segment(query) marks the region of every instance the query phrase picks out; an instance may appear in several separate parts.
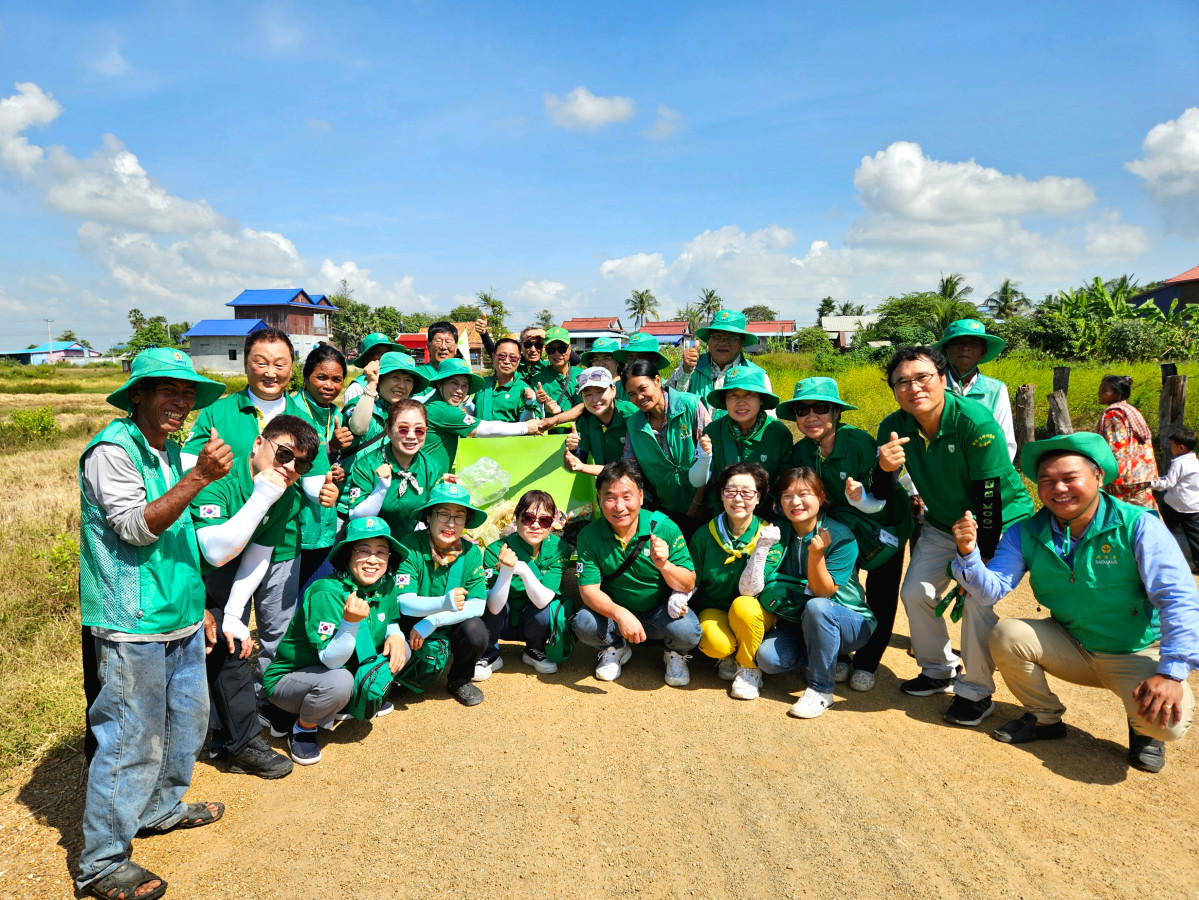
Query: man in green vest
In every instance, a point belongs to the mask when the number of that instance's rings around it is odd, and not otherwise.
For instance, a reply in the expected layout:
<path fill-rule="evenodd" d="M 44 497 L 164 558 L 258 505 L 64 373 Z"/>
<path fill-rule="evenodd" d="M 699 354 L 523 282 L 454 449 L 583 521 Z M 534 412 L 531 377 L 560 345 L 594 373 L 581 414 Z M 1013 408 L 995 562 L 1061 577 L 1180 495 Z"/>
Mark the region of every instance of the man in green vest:
<path fill-rule="evenodd" d="M 725 373 L 734 365 L 760 369 L 741 352 L 748 339 L 751 346 L 758 338 L 746 329 L 746 318 L 744 314 L 730 310 L 719 310 L 710 325 L 697 329 L 696 336 L 708 344 L 708 351 L 700 355 L 696 347 L 685 348 L 682 353 L 682 362 L 666 382 L 667 387 L 698 395 L 705 404 L 710 391 L 724 387 Z M 726 415 L 724 410 L 709 409 L 713 419 Z M 763 373 L 766 391 L 774 392 L 769 377 Z"/>
<path fill-rule="evenodd" d="M 948 358 L 947 383 L 950 391 L 978 401 L 988 409 L 1004 433 L 1010 457 L 1014 460 L 1016 449 L 1012 411 L 1007 388 L 1003 382 L 981 374 L 977 366 L 994 360 L 1004 350 L 1005 342 L 996 335 L 987 334 L 983 323 L 974 319 L 961 319 L 950 324 L 941 341 L 933 345 Z"/>
<path fill-rule="evenodd" d="M 1000 620 L 989 639 L 995 662 L 1010 690 L 1029 712 L 992 733 L 999 742 L 1016 743 L 1065 738 L 1064 705 L 1047 683 L 1046 673 L 1075 684 L 1106 688 L 1122 700 L 1128 720 L 1129 763 L 1140 770 L 1157 773 L 1165 766 L 1165 742 L 1181 739 L 1193 720 L 1194 699 L 1186 677 L 1199 666 L 1199 592 L 1180 548 L 1157 516 L 1105 494 L 1101 487 L 1117 477 L 1117 463 L 1104 437 L 1093 433 L 1080 433 L 1027 444 L 1022 453 L 1021 468 L 1035 484 L 1044 506 L 1036 515 L 1016 524 L 1002 537 L 991 561 L 985 564 L 978 548 L 978 527 L 969 510 L 953 525 L 958 554 L 953 563 L 954 576 L 984 603 L 992 606 L 1018 585 L 1027 572 L 1035 599 L 1050 612 L 1050 618 Z"/>
<path fill-rule="evenodd" d="M 155 832 L 207 824 L 222 816 L 225 806 L 214 802 L 182 803 L 208 724 L 209 708 L 205 676 L 205 642 L 215 637 L 211 623 L 206 624 L 199 555 L 188 504 L 202 489 L 231 471 L 233 452 L 213 431 L 198 451 L 195 465 L 184 475 L 178 444 L 167 438 L 181 429 L 189 412 L 217 401 L 225 387 L 196 374 L 188 356 L 174 349 L 143 350 L 132 363 L 130 379 L 106 400 L 129 415 L 113 421 L 90 442 L 80 458 L 80 592 L 83 622 L 95 649 L 94 696 L 89 696 L 88 722 L 97 745 L 89 765 L 77 888 L 102 895 L 146 896 L 165 888 L 165 881 L 130 860 L 131 841 L 140 831 Z"/>

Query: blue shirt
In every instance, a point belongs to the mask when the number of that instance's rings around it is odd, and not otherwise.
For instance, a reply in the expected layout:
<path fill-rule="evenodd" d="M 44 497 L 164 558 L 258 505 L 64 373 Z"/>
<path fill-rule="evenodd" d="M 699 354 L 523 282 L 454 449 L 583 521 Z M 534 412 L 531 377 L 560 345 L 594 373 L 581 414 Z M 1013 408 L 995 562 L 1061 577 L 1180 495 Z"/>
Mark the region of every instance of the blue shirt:
<path fill-rule="evenodd" d="M 1153 515 L 1141 515 L 1134 527 L 1134 555 L 1149 601 L 1159 610 L 1161 623 L 1158 673 L 1182 680 L 1194 669 L 1199 668 L 1199 591 L 1185 559 L 1174 538 L 1159 518 Z M 1019 584 L 1028 570 L 1021 548 L 1020 532 L 1023 522 L 1003 533 L 991 562 L 984 565 L 977 547 L 965 558 L 959 554 L 952 562 L 953 575 L 970 593 L 992 606 Z M 1055 550 L 1070 565 L 1077 542 L 1072 540 L 1069 554 L 1065 552 L 1064 534 L 1055 518 L 1050 519 Z"/>

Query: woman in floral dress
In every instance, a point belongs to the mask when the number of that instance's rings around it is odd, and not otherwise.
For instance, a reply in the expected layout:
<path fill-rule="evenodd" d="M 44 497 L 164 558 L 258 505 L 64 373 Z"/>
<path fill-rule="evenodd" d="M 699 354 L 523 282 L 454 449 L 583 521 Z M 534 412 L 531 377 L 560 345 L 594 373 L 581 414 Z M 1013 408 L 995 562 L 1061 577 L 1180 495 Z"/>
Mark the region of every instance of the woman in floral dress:
<path fill-rule="evenodd" d="M 1095 430 L 1108 441 L 1118 464 L 1119 477 L 1105 488 L 1109 494 L 1128 503 L 1158 510 L 1149 485 L 1159 477 L 1150 428 L 1139 410 L 1127 402 L 1131 392 L 1132 381 L 1129 376 L 1105 375 L 1100 384 L 1097 398 L 1107 406 L 1100 416 Z"/>

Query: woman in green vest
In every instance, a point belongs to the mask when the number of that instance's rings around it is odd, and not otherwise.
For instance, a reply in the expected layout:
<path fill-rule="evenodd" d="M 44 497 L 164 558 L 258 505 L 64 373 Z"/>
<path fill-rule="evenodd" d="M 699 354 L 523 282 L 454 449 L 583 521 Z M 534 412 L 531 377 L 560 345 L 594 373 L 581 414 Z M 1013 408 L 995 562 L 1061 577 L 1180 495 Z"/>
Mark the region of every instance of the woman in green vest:
<path fill-rule="evenodd" d="M 648 507 L 668 513 L 687 538 L 707 522 L 703 502 L 703 487 L 707 481 L 708 466 L 698 459 L 697 448 L 710 419 L 698 396 L 675 390 L 666 390 L 652 362 L 636 360 L 627 365 L 622 376 L 626 390 L 638 410 L 629 422 L 625 458 L 634 459 L 643 472 L 652 506 L 647 502 Z"/>
<path fill-rule="evenodd" d="M 313 765 L 323 758 L 317 738 L 318 727 L 332 728 L 336 716 L 350 700 L 359 665 L 379 653 L 386 657 L 392 675 L 400 671 L 410 655 L 400 629 L 396 582 L 393 575 L 400 561 L 401 549 L 382 518 L 368 517 L 352 521 L 330 554 L 333 573 L 314 582 L 304 594 L 274 658 L 263 676 L 263 690 L 272 704 L 295 718 L 288 737 L 290 756 L 299 765 Z M 385 701 L 375 716 L 387 715 L 394 707 Z M 282 736 L 276 726 L 272 724 L 272 735 Z"/>
<path fill-rule="evenodd" d="M 392 403 L 411 397 L 427 388 L 428 381 L 420 368 L 407 353 L 387 352 L 377 361 L 368 364 L 366 372 L 367 384 L 365 391 L 360 397 L 346 403 L 341 415 L 355 439 L 349 450 L 352 454 L 371 445 L 370 441 L 380 442 L 379 436 L 385 431 L 388 412 Z"/>
<path fill-rule="evenodd" d="M 617 387 L 609 370 L 600 366 L 593 366 L 586 369 L 579 375 L 578 384 L 584 411 L 567 437 L 563 459 L 566 470 L 597 476 L 605 464 L 623 458 L 627 439 L 628 421 L 638 410 L 630 401 L 617 400 Z"/>
<path fill-rule="evenodd" d="M 424 450 L 428 429 L 425 405 L 407 397 L 391 404 L 386 425 L 387 440 L 357 455 L 348 477 L 345 492 L 350 520 L 375 516 L 382 517 L 394 535 L 405 535 L 414 530 L 420 521 L 419 511 L 427 498 L 430 490 L 446 476 L 446 471 Z"/>
<path fill-rule="evenodd" d="M 689 547 L 698 582 L 689 606 L 697 611 L 702 633 L 699 648 L 705 655 L 718 661 L 717 672 L 723 680 L 732 682 L 730 690 L 734 699 L 757 699 L 763 680 L 754 658 L 766 632 L 773 627 L 774 617 L 763 610 L 743 575 L 756 566 L 765 574 L 767 555 L 780 539 L 779 528 L 763 520 L 758 514 L 771 506 L 766 471 L 756 462 L 734 462 L 720 471 L 712 485 L 715 495 L 721 498 L 723 511 L 691 537 Z"/>
<path fill-rule="evenodd" d="M 778 548 L 777 570 L 765 578 L 760 600 L 762 607 L 776 616 L 775 625 L 764 638 L 757 655 L 758 666 L 769 675 L 807 666 L 808 689 L 788 712 L 798 718 L 816 718 L 833 704 L 834 672 L 838 655 L 862 647 L 869 639 L 876 620 L 866 603 L 858 577 L 858 546 L 850 529 L 825 514 L 827 498 L 820 475 L 810 468 L 794 468 L 783 474 L 775 485 L 781 508 L 791 526 Z"/>
<path fill-rule="evenodd" d="M 458 484 L 444 483 L 433 486 L 419 512 L 427 528 L 404 535 L 400 542 L 405 554 L 396 576 L 403 631 L 407 633 L 414 657 L 396 677 L 397 682 L 415 691 L 424 691 L 447 666 L 448 692 L 465 706 L 475 706 L 485 699 L 481 690 L 471 683 L 477 663 L 489 645 L 488 628 L 480 617 L 485 610 L 486 588 L 482 550 L 462 535 L 465 529 L 483 526 L 488 514 L 472 505 L 468 490 Z"/>
<path fill-rule="evenodd" d="M 893 631 L 903 565 L 904 550 L 913 525 L 908 495 L 901 487 L 885 504 L 865 495 L 862 485 L 869 487 L 877 458 L 877 447 L 871 434 L 840 421 L 842 412 L 858 408 L 842 400 L 835 379 L 814 376 L 796 383 L 793 398 L 778 405 L 778 419 L 795 421 L 801 435 L 793 450 L 792 465 L 810 468 L 820 476 L 828 502 L 828 515 L 853 530 L 859 549 L 859 566 L 866 571 L 866 600 L 878 622 L 868 643 L 854 654 L 851 677 L 849 661 L 838 662 L 835 680 L 841 683 L 848 678 L 852 690 L 867 691 L 873 687 L 876 671 Z M 847 495 L 847 486 L 863 498 L 857 502 Z"/>
<path fill-rule="evenodd" d="M 364 371 L 346 385 L 344 402 L 347 404 L 361 396 L 367 384 L 368 378 L 365 370 L 372 362 L 378 362 L 385 352 L 397 352 L 411 355 L 408 350 L 402 345 L 392 342 L 385 333 L 376 332 L 362 338 L 359 355 L 349 363 L 355 367 Z"/>
<path fill-rule="evenodd" d="M 571 547 L 552 532 L 559 512 L 552 496 L 544 491 L 532 490 L 520 496 L 515 509 L 515 532 L 489 545 L 484 552 L 484 565 L 488 584 L 487 607 L 482 619 L 489 629 L 490 645 L 476 666 L 475 682 L 485 680 L 504 665 L 498 644 L 500 639 L 524 641 L 522 661 L 540 674 L 556 673 L 559 665 L 547 657 L 546 650 L 551 634 L 552 617 L 566 601 L 559 596 L 564 567 L 572 552 Z M 563 620 L 570 619 L 569 608 Z"/>

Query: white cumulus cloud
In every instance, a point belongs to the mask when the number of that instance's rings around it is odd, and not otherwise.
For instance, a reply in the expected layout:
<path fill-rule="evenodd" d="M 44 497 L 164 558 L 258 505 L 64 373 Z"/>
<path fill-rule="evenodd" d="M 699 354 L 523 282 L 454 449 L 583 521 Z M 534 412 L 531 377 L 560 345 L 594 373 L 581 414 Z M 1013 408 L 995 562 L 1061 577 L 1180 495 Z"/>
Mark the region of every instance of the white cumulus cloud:
<path fill-rule="evenodd" d="M 685 129 L 686 125 L 686 118 L 682 113 L 663 104 L 658 104 L 657 109 L 657 117 L 652 126 L 644 134 L 652 140 L 663 140 Z"/>
<path fill-rule="evenodd" d="M 1185 196 L 1199 191 L 1199 107 L 1190 107 L 1177 119 L 1156 125 L 1149 131 L 1142 144 L 1143 158 L 1125 164 L 1126 169 L 1144 179 L 1146 188 L 1153 197 L 1162 200 Z"/>
<path fill-rule="evenodd" d="M 0 166 L 16 177 L 23 179 L 32 178 L 36 167 L 44 160 L 44 150 L 39 146 L 30 144 L 23 133 L 32 126 L 46 126 L 53 122 L 62 113 L 62 106 L 51 96 L 34 83 L 16 83 L 15 88 L 17 93 L 0 100 Z"/>
<path fill-rule="evenodd" d="M 571 131 L 592 131 L 609 124 L 626 121 L 636 113 L 636 104 L 631 98 L 619 96 L 603 97 L 592 94 L 585 86 L 578 86 L 562 98 L 547 91 L 544 96 L 545 110 L 555 124 Z"/>
<path fill-rule="evenodd" d="M 528 278 L 518 288 L 510 292 L 509 296 L 513 299 L 541 307 L 555 307 L 565 299 L 566 293 L 566 285 L 560 282 L 544 279 L 536 281 Z"/>
<path fill-rule="evenodd" d="M 90 68 L 99 74 L 109 77 L 115 77 L 125 74 L 130 71 L 130 65 L 121 52 L 121 38 L 116 32 L 109 32 L 106 38 L 105 45 L 98 55 L 93 58 L 90 63 Z"/>
<path fill-rule="evenodd" d="M 291 18 L 281 9 L 274 5 L 267 5 L 260 10 L 259 17 L 260 32 L 264 48 L 269 54 L 279 56 L 293 54 L 300 50 L 304 39 L 304 32 L 298 22 Z"/>
<path fill-rule="evenodd" d="M 621 279 L 633 283 L 653 283 L 665 276 L 668 271 L 662 253 L 647 254 L 642 252 L 621 258 L 606 260 L 601 264 L 600 271 L 604 279 Z"/>
<path fill-rule="evenodd" d="M 1089 223 L 1085 226 L 1085 249 L 1098 258 L 1125 259 L 1133 257 L 1150 250 L 1150 243 L 1145 232 L 1141 227 L 1122 223 L 1118 213 L 1110 212 L 1100 221 Z"/>

